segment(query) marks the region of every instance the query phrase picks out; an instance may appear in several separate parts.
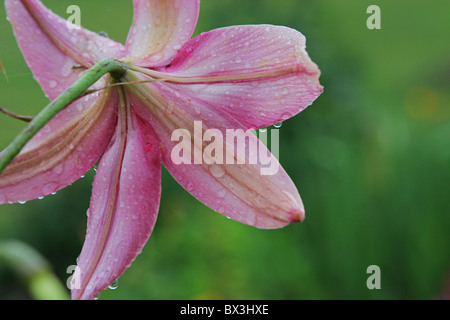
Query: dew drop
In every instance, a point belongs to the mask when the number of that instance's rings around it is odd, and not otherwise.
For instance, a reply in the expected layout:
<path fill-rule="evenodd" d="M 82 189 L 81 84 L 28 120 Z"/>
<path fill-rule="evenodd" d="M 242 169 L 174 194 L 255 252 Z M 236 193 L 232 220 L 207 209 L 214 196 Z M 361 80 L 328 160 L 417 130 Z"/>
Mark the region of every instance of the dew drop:
<path fill-rule="evenodd" d="M 284 95 L 288 95 L 289 93 L 289 92 L 288 88 L 284 88 L 282 91 L 283 96 Z"/>
<path fill-rule="evenodd" d="M 68 77 L 72 72 L 72 70 L 74 62 L 72 59 L 68 58 L 64 64 L 61 69 L 61 75 L 64 77 Z"/>
<path fill-rule="evenodd" d="M 58 187 L 55 183 L 49 183 L 43 187 L 42 192 L 45 195 L 52 194 L 56 193 L 56 191 Z"/>
<path fill-rule="evenodd" d="M 99 300 L 100 298 L 100 294 L 98 294 L 94 296 L 94 300 Z"/>
<path fill-rule="evenodd" d="M 63 172 L 64 166 L 64 165 L 60 163 L 61 164 L 56 165 L 53 169 L 53 172 L 58 175 L 59 175 Z"/>
<path fill-rule="evenodd" d="M 145 143 L 144 147 L 145 151 L 149 152 L 150 151 L 152 150 L 153 146 L 151 143 Z"/>
<path fill-rule="evenodd" d="M 27 201 L 18 201 L 18 203 L 22 205 L 27 203 L 25 202 Z"/>
<path fill-rule="evenodd" d="M 224 176 L 226 172 L 225 170 L 222 166 L 218 165 L 212 165 L 209 170 L 212 175 L 217 178 L 220 178 Z"/>
<path fill-rule="evenodd" d="M 226 196 L 227 192 L 227 190 L 225 189 L 220 190 L 217 194 L 218 197 L 220 198 L 224 198 Z"/>
<path fill-rule="evenodd" d="M 281 119 L 284 121 L 289 119 L 293 117 L 293 115 L 286 113 L 284 114 L 283 114 Z"/>
<path fill-rule="evenodd" d="M 109 289 L 114 290 L 118 288 L 118 281 L 117 279 L 113 281 L 108 287 Z"/>
<path fill-rule="evenodd" d="M 169 102 L 167 108 L 167 113 L 169 113 L 169 114 L 173 113 L 175 106 L 176 105 L 172 102 Z"/>
<path fill-rule="evenodd" d="M 97 33 L 99 34 L 97 35 L 101 35 L 100 36 L 108 38 L 108 36 L 107 32 L 103 31 L 101 31 Z"/>
<path fill-rule="evenodd" d="M 259 129 L 259 131 L 263 133 L 267 132 L 267 128 L 263 128 Z"/>
<path fill-rule="evenodd" d="M 53 80 L 52 79 L 49 83 L 50 88 L 52 88 L 52 89 L 57 87 L 58 84 L 57 81 Z"/>
<path fill-rule="evenodd" d="M 192 183 L 188 183 L 186 187 L 186 189 L 188 192 L 192 192 L 194 189 L 194 187 Z"/>
<path fill-rule="evenodd" d="M 283 124 L 281 121 L 280 123 L 274 124 L 274 127 L 277 128 L 281 128 Z"/>

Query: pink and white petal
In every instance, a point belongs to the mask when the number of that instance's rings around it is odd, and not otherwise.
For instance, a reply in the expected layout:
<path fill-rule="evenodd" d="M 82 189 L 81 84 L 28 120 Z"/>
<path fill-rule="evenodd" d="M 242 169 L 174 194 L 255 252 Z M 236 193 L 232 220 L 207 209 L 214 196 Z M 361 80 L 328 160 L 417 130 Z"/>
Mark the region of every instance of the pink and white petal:
<path fill-rule="evenodd" d="M 72 298 L 85 300 L 92 299 L 122 275 L 141 251 L 151 234 L 156 220 L 159 207 L 161 188 L 161 159 L 159 143 L 151 128 L 134 114 L 129 114 L 127 133 L 119 126 L 110 146 L 101 160 L 95 178 L 90 208 L 88 212 L 88 223 L 86 239 L 80 256 L 77 261 L 76 277 L 79 281 L 78 286 L 72 287 Z"/>
<path fill-rule="evenodd" d="M 157 84 L 128 87 L 132 106 L 140 116 L 151 124 L 161 141 L 163 160 L 163 164 L 176 180 L 197 199 L 214 210 L 234 220 L 260 228 L 280 228 L 292 222 L 298 222 L 304 220 L 304 208 L 299 194 L 294 184 L 275 157 L 271 157 L 267 163 L 263 157 L 254 155 L 270 155 L 264 145 L 232 116 L 221 110 L 215 110 L 194 97 L 183 95 L 164 84 Z M 222 158 L 211 162 L 211 157 L 207 160 L 205 149 L 209 143 L 199 144 L 194 142 L 197 132 L 202 136 L 211 134 L 210 129 L 217 129 L 225 142 L 228 133 L 227 128 L 238 134 L 237 128 L 242 130 L 241 140 L 244 135 L 248 140 L 244 144 L 243 151 L 238 151 L 234 141 L 222 149 Z M 187 154 L 178 153 L 180 143 L 188 141 Z M 230 161 L 226 160 L 226 154 L 231 154 Z M 244 160 L 242 164 L 238 164 L 238 159 Z M 186 164 L 181 163 L 181 159 L 186 160 Z M 200 164 L 196 164 L 196 161 L 200 158 Z M 199 121 L 201 125 L 200 130 L 198 125 Z"/>
<path fill-rule="evenodd" d="M 134 20 L 127 39 L 128 59 L 140 66 L 151 67 L 159 67 L 167 65 L 174 58 L 178 51 L 192 36 L 196 26 L 199 14 L 199 0 L 134 0 Z"/>
<path fill-rule="evenodd" d="M 125 51 L 124 46 L 112 40 L 82 28 L 78 29 L 70 29 L 66 20 L 56 15 L 48 9 L 38 0 L 6 0 L 6 10 L 17 40 L 27 63 L 35 77 L 50 100 L 55 98 L 77 80 L 85 70 L 104 58 L 123 58 Z"/>
<path fill-rule="evenodd" d="M 5 203 L 23 202 L 45 196 L 55 192 L 71 184 L 77 180 L 93 167 L 105 150 L 110 140 L 117 122 L 117 111 L 118 97 L 115 89 L 103 92 L 100 96 L 87 101 L 80 102 L 73 104 L 61 112 L 34 136 L 12 163 L 4 171 L 0 176 L 0 204 Z"/>
<path fill-rule="evenodd" d="M 266 127 L 291 118 L 313 103 L 324 90 L 319 82 L 320 70 L 306 52 L 306 39 L 300 32 L 286 27 L 267 25 L 237 26 L 218 29 L 197 36 L 185 45 L 169 67 L 162 69 L 173 82 L 179 82 L 179 90 L 190 91 L 200 99 L 213 104 L 233 115 L 248 128 L 257 128 Z"/>

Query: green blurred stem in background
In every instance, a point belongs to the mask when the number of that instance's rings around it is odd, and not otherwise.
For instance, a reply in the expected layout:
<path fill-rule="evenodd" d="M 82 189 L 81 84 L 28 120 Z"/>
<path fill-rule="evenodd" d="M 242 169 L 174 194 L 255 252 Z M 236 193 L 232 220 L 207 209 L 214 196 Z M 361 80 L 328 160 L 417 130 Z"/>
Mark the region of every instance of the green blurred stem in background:
<path fill-rule="evenodd" d="M 0 157 L 0 173 L 9 165 L 20 152 L 29 140 L 53 118 L 59 112 L 86 93 L 89 88 L 103 76 L 108 73 L 110 73 L 114 79 L 120 79 L 126 72 L 128 67 L 123 63 L 113 59 L 105 59 L 95 65 L 84 73 L 82 77 L 53 101 L 38 114 L 4 151 Z"/>
<path fill-rule="evenodd" d="M 0 242 L 0 262 L 5 262 L 16 272 L 27 287 L 32 297 L 37 300 L 69 300 L 70 298 L 68 291 L 61 282 L 51 270 L 47 262 L 36 250 L 24 243 L 13 240 Z"/>

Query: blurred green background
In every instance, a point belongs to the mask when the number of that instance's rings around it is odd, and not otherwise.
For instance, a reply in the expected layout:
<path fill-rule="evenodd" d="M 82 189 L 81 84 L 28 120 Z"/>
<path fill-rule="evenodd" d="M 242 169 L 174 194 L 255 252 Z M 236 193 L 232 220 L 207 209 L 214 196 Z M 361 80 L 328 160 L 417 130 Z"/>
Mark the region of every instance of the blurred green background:
<path fill-rule="evenodd" d="M 164 171 L 160 214 L 153 235 L 140 256 L 120 279 L 118 289 L 103 292 L 100 299 L 442 299 L 450 289 L 450 165 L 450 2 L 446 0 L 425 1 L 301 0 L 203 0 L 196 34 L 222 26 L 267 23 L 292 27 L 306 35 L 309 54 L 322 70 L 321 82 L 325 88 L 324 94 L 306 111 L 285 122 L 280 132 L 280 161 L 297 185 L 306 206 L 307 218 L 303 224 L 295 224 L 281 230 L 263 231 L 239 224 L 211 211 L 188 194 Z M 51 269 L 64 284 L 69 276 L 66 268 L 74 263 L 83 245 L 93 172 L 84 178 L 53 196 L 23 204 L 0 206 L 0 241 L 15 239 L 30 245 L 43 255 Z M 7 72 L 7 78 L 0 73 L 0 105 L 21 114 L 35 115 L 48 103 L 24 61 L 15 41 L 3 5 L 0 9 L 0 58 Z M 66 9 L 71 3 L 81 6 L 83 26 L 94 31 L 106 31 L 111 38 L 124 42 L 131 22 L 132 1 L 62 1 L 42 1 L 61 16 L 68 17 Z M 15 268 L 0 262 L 0 299 L 28 299 L 33 297 Z M 4 148 L 25 125 L 0 114 L 0 149 Z M 381 7 L 382 30 L 370 30 L 366 27 L 367 7 L 375 3 Z M 381 268 L 381 290 L 367 290 L 367 267 L 376 264 Z"/>

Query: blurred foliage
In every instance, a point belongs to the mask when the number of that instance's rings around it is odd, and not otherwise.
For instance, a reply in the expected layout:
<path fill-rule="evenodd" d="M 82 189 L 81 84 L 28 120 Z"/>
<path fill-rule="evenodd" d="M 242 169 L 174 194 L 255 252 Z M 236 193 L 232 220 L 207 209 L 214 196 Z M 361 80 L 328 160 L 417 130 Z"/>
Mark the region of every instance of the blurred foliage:
<path fill-rule="evenodd" d="M 0 242 L 0 263 L 8 265 L 17 275 L 20 278 L 23 285 L 27 287 L 32 298 L 39 300 L 66 300 L 70 299 L 70 295 L 61 281 L 55 276 L 47 262 L 35 249 L 26 244 L 19 241 L 10 240 Z"/>
<path fill-rule="evenodd" d="M 293 27 L 306 35 L 309 54 L 321 69 L 325 92 L 310 108 L 284 123 L 281 129 L 280 161 L 299 188 L 307 210 L 307 218 L 303 224 L 295 224 L 281 230 L 263 231 L 239 224 L 211 211 L 189 195 L 164 171 L 161 210 L 153 235 L 143 252 L 121 278 L 118 289 L 104 291 L 101 299 L 440 299 L 450 279 L 450 207 L 449 203 L 450 159 L 450 19 L 450 2 L 446 0 L 425 1 L 283 0 L 278 1 L 260 0 L 203 0 L 197 33 L 228 25 L 268 23 Z M 24 204 L 0 206 L 0 240 L 14 238 L 29 243 L 43 254 L 65 284 L 67 266 L 74 264 L 83 244 L 93 172 L 54 196 Z M 48 102 L 29 71 L 16 44 L 3 7 L 0 7 L 0 59 L 7 73 L 7 78 L 0 73 L 0 105 L 18 113 L 34 115 Z M 82 24 L 88 29 L 107 32 L 111 38 L 124 42 L 133 16 L 131 1 L 48 0 L 43 2 L 62 16 L 67 16 L 66 7 L 76 3 L 82 8 Z M 0 264 L 0 299 L 31 298 L 10 269 Z M 1 115 L 0 147 L 4 148 L 25 125 Z M 366 288 L 367 267 L 374 264 L 381 267 L 383 289 L 371 291 Z M 366 27 L 367 7 L 372 4 L 380 5 L 382 13 L 382 30 L 370 30 Z"/>

